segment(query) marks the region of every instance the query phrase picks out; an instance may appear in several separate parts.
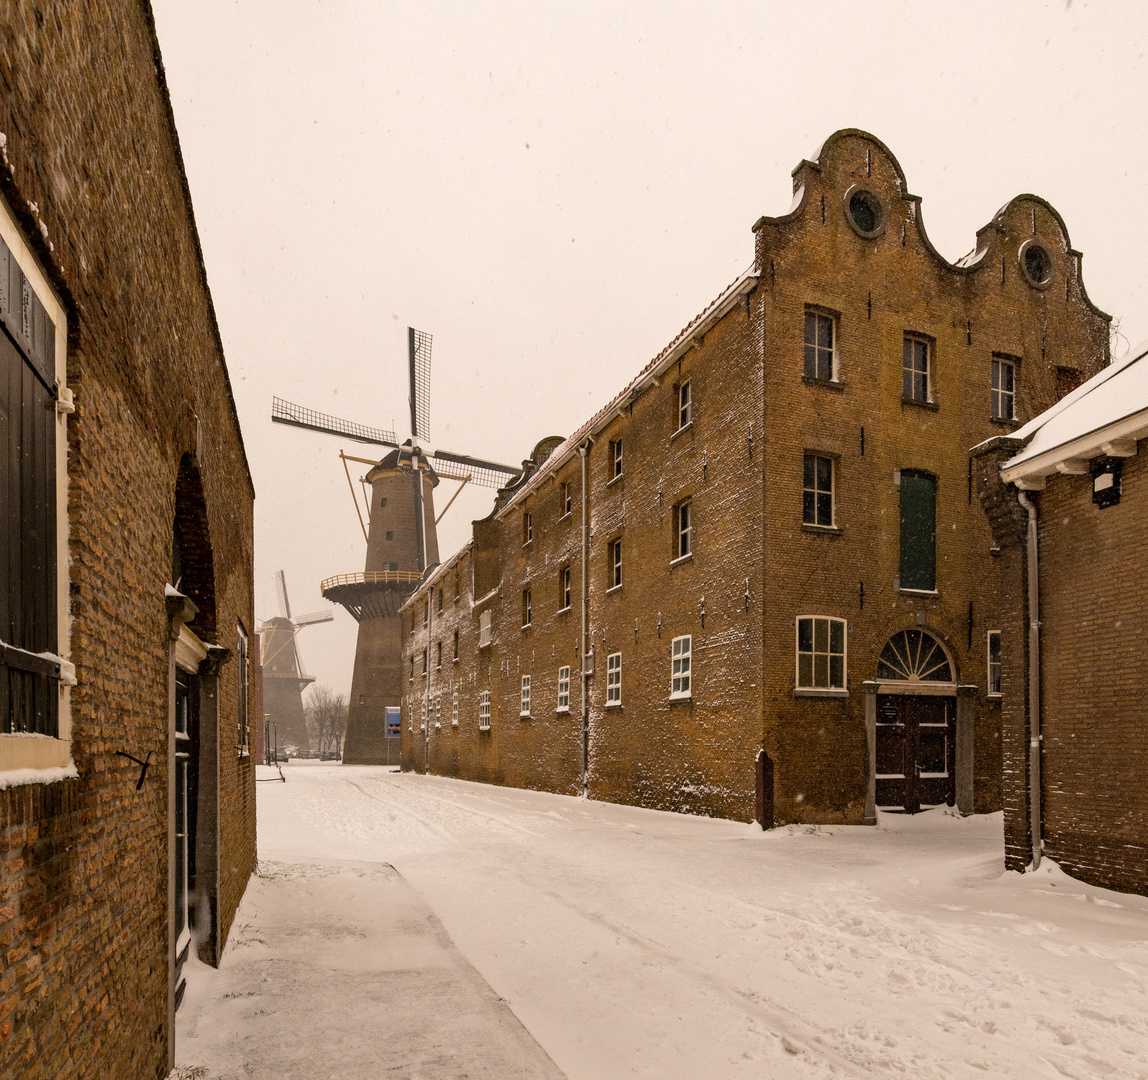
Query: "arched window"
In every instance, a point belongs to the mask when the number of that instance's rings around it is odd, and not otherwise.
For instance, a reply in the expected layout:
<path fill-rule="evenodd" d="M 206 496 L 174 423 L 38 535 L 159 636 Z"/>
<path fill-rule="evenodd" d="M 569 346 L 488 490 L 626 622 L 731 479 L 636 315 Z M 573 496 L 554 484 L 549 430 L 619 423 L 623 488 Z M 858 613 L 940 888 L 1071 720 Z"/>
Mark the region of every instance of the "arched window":
<path fill-rule="evenodd" d="M 908 629 L 893 635 L 885 645 L 878 662 L 878 679 L 893 681 L 934 682 L 950 683 L 954 681 L 952 667 L 942 646 L 933 636 L 922 630 Z"/>

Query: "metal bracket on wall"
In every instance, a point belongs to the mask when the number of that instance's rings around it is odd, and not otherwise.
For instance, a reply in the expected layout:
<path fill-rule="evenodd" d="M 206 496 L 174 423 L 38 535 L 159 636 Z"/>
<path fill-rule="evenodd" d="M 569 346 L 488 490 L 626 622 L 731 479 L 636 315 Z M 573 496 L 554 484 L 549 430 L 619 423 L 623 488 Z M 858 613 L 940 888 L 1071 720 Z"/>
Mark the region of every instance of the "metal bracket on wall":
<path fill-rule="evenodd" d="M 148 753 L 146 758 L 142 761 L 130 754 L 118 750 L 114 755 L 125 757 L 142 768 L 136 786 L 137 791 L 141 790 L 143 784 L 150 764 L 152 752 Z"/>

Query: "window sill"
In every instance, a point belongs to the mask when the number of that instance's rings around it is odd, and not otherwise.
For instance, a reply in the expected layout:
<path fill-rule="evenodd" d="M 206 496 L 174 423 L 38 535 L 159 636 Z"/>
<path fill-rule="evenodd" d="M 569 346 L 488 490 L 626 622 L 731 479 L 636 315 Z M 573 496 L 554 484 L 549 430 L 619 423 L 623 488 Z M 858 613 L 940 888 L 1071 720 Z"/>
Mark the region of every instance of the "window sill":
<path fill-rule="evenodd" d="M 608 702 L 604 705 L 606 709 L 621 709 L 623 704 L 619 701 L 614 702 Z"/>
<path fill-rule="evenodd" d="M 563 715 L 569 715 L 571 710 L 568 706 L 566 707 L 557 707 L 555 710 L 556 714 Z"/>
<path fill-rule="evenodd" d="M 688 701 L 692 701 L 692 692 L 681 692 L 677 693 L 671 693 L 668 699 L 670 703 L 675 703 Z"/>
<path fill-rule="evenodd" d="M 621 591 L 623 587 L 622 583 L 606 589 L 606 595 Z"/>
<path fill-rule="evenodd" d="M 836 536 L 843 535 L 843 528 L 836 526 L 831 526 L 819 525 L 803 522 L 801 525 L 801 531 L 817 534 Z"/>
<path fill-rule="evenodd" d="M 556 520 L 560 523 L 569 519 L 572 517 L 572 511 L 567 511 Z"/>
<path fill-rule="evenodd" d="M 837 689 L 794 688 L 793 693 L 794 697 L 823 698 L 831 698 L 844 699 L 850 696 L 848 690 Z"/>
<path fill-rule="evenodd" d="M 671 568 L 693 560 L 693 552 L 688 553 L 688 554 L 672 559 L 669 565 Z"/>
<path fill-rule="evenodd" d="M 459 658 L 457 656 L 452 659 L 452 664 L 456 664 L 459 662 Z"/>
<path fill-rule="evenodd" d="M 999 425 L 1010 428 L 1013 428 L 1021 424 L 1021 421 L 1015 417 L 1009 418 L 990 416 L 990 423 Z"/>
<path fill-rule="evenodd" d="M 526 632 L 527 630 L 531 629 L 532 625 L 531 623 L 527 623 L 522 625 L 521 630 L 522 632 Z"/>
<path fill-rule="evenodd" d="M 923 400 L 902 396 L 901 401 L 903 405 L 910 405 L 934 411 L 939 411 L 939 406 L 935 401 L 929 400 Z"/>
<path fill-rule="evenodd" d="M 607 488 L 611 487 L 620 482 L 624 478 L 624 474 L 618 474 L 608 481 L 606 485 Z"/>
<path fill-rule="evenodd" d="M 940 595 L 937 589 L 930 590 L 904 588 L 899 587 L 898 592 L 902 594 L 921 596 L 928 596 L 935 597 Z"/>
<path fill-rule="evenodd" d="M 527 720 L 531 719 L 531 714 L 528 712 L 523 712 L 519 714 L 519 720 Z"/>
<path fill-rule="evenodd" d="M 459 724 L 457 720 L 453 721 L 452 720 L 451 727 L 456 730 L 459 726 Z"/>
<path fill-rule="evenodd" d="M 670 439 L 671 443 L 681 435 L 692 428 L 693 424 L 692 419 L 687 423 L 680 427 L 671 435 Z"/>
<path fill-rule="evenodd" d="M 479 724 L 478 731 L 481 733 L 490 733 L 491 729 L 489 724 L 485 726 Z"/>
<path fill-rule="evenodd" d="M 805 385 L 814 386 L 836 391 L 841 392 L 845 389 L 845 385 L 843 381 L 835 379 L 829 380 L 802 374 L 802 381 Z"/>
<path fill-rule="evenodd" d="M 569 613 L 571 610 L 571 605 L 565 605 L 567 606 L 558 609 L 556 613 L 560 615 Z"/>
<path fill-rule="evenodd" d="M 521 545 L 523 549 L 525 549 L 531 546 L 533 541 L 532 539 L 527 541 Z"/>

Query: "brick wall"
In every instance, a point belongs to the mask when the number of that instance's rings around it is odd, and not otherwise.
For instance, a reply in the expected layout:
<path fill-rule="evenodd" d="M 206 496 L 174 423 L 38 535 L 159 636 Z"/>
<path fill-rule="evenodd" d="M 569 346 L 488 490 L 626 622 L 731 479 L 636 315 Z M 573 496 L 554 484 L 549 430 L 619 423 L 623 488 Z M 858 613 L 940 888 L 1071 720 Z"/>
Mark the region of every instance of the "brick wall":
<path fill-rule="evenodd" d="M 1106 359 L 1108 319 L 1090 303 L 1079 277 L 1079 260 L 1057 211 L 1031 195 L 1012 200 L 978 235 L 975 255 L 953 266 L 932 249 L 898 163 L 880 142 L 849 130 L 828 140 L 818 160 L 795 169 L 795 210 L 756 224 L 756 283 L 715 323 L 707 320 L 668 349 L 673 362 L 656 384 L 640 378 L 576 437 L 588 435 L 589 575 L 587 605 L 596 670 L 589 680 L 589 793 L 594 797 L 668 809 L 749 819 L 754 808 L 754 756 L 762 746 L 774 762 L 776 821 L 861 822 L 865 809 L 867 758 L 862 682 L 876 678 L 878 654 L 893 633 L 921 625 L 948 649 L 957 683 L 977 685 L 973 792 L 976 811 L 997 810 L 1001 799 L 1001 702 L 987 695 L 985 634 L 1002 626 L 989 528 L 976 501 L 968 448 L 1017 427 L 990 417 L 990 374 L 994 353 L 1013 357 L 1019 368 L 1018 423 L 1046 406 L 1063 387 L 1065 367 L 1090 376 Z M 492 517 L 476 524 L 466 559 L 493 615 L 494 641 L 490 648 L 464 650 L 458 680 L 492 692 L 492 730 L 469 749 L 463 735 L 431 733 L 431 768 L 475 779 L 568 792 L 580 787 L 579 657 L 580 465 L 571 443 L 529 479 L 501 493 Z M 899 473 L 903 469 L 927 470 L 937 482 L 937 591 L 929 596 L 900 590 Z M 848 621 L 848 694 L 827 698 L 795 693 L 795 620 L 802 615 L 833 616 Z M 802 462 L 806 451 L 832 458 L 835 472 L 836 527 L 821 530 L 802 525 Z M 839 371 L 833 381 L 803 379 L 803 323 L 808 306 L 835 317 Z M 931 342 L 931 405 L 902 401 L 902 343 L 908 333 Z M 694 688 L 689 702 L 669 702 L 670 641 L 679 634 L 693 635 Z M 859 236 L 846 219 L 847 198 L 860 185 L 883 206 L 882 229 L 872 238 Z M 694 558 L 671 567 L 674 505 L 694 501 Z M 1021 269 L 1024 246 L 1036 241 L 1048 251 L 1052 269 L 1048 287 L 1036 288 Z M 622 707 L 606 708 L 606 656 L 622 653 Z M 687 377 L 694 391 L 694 422 L 677 437 L 676 386 Z M 575 603 L 567 614 L 557 611 L 557 573 L 567 560 L 575 571 Z M 417 617 L 403 626 L 406 659 L 436 643 Z M 554 713 L 557 668 L 572 666 L 571 715 Z M 478 611 L 464 605 L 439 627 L 477 636 Z M 404 765 L 423 767 L 418 724 L 404 735 Z M 623 587 L 610 589 L 610 543 L 623 540 Z M 531 715 L 518 717 L 522 675 L 532 675 Z M 610 444 L 622 439 L 624 477 L 612 482 Z M 568 520 L 558 506 L 563 483 L 571 483 L 577 506 Z M 533 593 L 532 625 L 522 628 L 522 590 Z M 532 513 L 533 539 L 524 546 L 522 514 Z M 425 693 L 417 671 L 408 701 Z"/>
<path fill-rule="evenodd" d="M 192 454 L 202 483 L 204 537 L 212 554 L 213 624 L 196 627 L 209 641 L 234 650 L 237 622 L 253 635 L 251 488 L 147 5 L 125 0 L 102 4 L 49 2 L 8 5 L 0 22 L 0 118 L 9 169 L 0 169 L 0 186 L 69 309 L 68 378 L 78 409 L 68 424 L 71 644 L 79 682 L 72 692 L 72 754 L 80 778 L 49 785 L 22 785 L 0 792 L 0 1074 L 30 1078 L 124 1080 L 166 1076 L 170 1064 L 168 836 L 169 630 L 163 587 L 171 575 L 173 524 L 181 459 Z M 220 674 L 220 932 L 224 938 L 254 862 L 255 821 L 253 763 L 235 752 L 238 673 L 232 660 Z M 115 752 L 152 757 L 146 781 L 137 793 L 138 767 Z M 47 234 L 40 234 L 29 207 L 34 203 Z"/>

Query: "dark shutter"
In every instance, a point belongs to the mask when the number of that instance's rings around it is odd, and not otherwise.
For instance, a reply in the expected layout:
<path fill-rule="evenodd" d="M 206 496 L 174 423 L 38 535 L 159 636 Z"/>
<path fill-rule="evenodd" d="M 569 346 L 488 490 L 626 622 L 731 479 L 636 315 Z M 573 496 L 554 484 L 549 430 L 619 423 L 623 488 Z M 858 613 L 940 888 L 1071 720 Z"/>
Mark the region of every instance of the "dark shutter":
<path fill-rule="evenodd" d="M 5 248 L 0 254 L 7 299 L 21 298 L 21 309 L 29 314 L 29 334 L 23 350 L 16 347 L 20 337 L 0 331 L 0 441 L 5 455 L 0 471 L 0 505 L 3 509 L 0 548 L 0 661 L 0 732 L 34 732 L 56 736 L 58 665 L 34 654 L 57 651 L 56 583 L 55 422 L 54 395 L 42 369 L 51 355 L 42 348 L 44 340 L 55 333 L 38 300 L 28 304 L 26 283 Z M 11 329 L 14 304 L 0 305 L 5 330 Z M 37 339 L 41 346 L 39 364 L 29 361 L 27 351 Z M 18 292 L 11 287 L 18 275 Z"/>
<path fill-rule="evenodd" d="M 904 469 L 901 473 L 900 500 L 900 587 L 904 589 L 934 590 L 936 586 L 936 567 L 935 544 L 936 539 L 935 478 L 928 474 Z"/>

